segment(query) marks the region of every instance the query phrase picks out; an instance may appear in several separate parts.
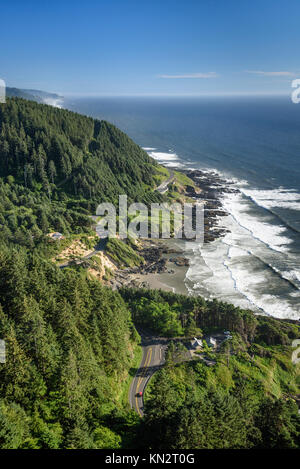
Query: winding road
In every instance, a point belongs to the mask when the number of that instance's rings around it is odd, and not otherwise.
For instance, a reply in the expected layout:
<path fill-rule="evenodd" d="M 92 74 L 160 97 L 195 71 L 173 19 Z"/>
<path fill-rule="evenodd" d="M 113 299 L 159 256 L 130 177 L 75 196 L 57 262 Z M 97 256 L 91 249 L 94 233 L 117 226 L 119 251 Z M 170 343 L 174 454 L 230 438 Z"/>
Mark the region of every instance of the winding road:
<path fill-rule="evenodd" d="M 168 339 L 158 337 L 154 337 L 144 331 L 143 332 L 139 331 L 142 340 L 141 344 L 143 352 L 143 356 L 138 370 L 132 381 L 129 393 L 129 401 L 131 408 L 135 410 L 142 418 L 144 414 L 143 409 L 144 405 L 143 398 L 145 388 L 149 380 L 154 373 L 156 371 L 164 364 L 165 358 L 165 351 L 167 347 Z M 142 393 L 141 397 L 137 394 Z"/>
<path fill-rule="evenodd" d="M 161 183 L 156 189 L 156 190 L 162 194 L 163 194 L 166 192 L 167 192 L 169 184 L 175 179 L 174 171 L 169 169 L 169 174 L 170 174 L 169 178 Z"/>
<path fill-rule="evenodd" d="M 102 238 L 94 248 L 94 250 L 89 254 L 74 261 L 72 261 L 72 260 L 59 265 L 58 267 L 61 269 L 68 267 L 74 264 L 74 262 L 78 265 L 79 265 L 86 260 L 90 259 L 92 257 L 96 254 L 100 252 L 105 250 L 105 247 L 107 240 L 106 238 Z"/>

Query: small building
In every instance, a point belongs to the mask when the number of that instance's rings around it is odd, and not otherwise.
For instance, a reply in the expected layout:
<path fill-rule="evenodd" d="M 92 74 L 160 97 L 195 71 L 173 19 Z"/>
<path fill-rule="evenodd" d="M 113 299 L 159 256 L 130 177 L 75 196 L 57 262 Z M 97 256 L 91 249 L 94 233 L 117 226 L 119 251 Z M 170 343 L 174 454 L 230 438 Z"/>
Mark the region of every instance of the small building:
<path fill-rule="evenodd" d="M 217 343 L 216 339 L 214 337 L 210 336 L 211 337 L 208 337 L 206 341 L 208 346 L 211 347 L 216 347 Z"/>
<path fill-rule="evenodd" d="M 199 348 L 203 346 L 202 340 L 201 339 L 197 339 L 196 337 L 191 341 L 191 345 L 193 349 L 195 349 Z"/>

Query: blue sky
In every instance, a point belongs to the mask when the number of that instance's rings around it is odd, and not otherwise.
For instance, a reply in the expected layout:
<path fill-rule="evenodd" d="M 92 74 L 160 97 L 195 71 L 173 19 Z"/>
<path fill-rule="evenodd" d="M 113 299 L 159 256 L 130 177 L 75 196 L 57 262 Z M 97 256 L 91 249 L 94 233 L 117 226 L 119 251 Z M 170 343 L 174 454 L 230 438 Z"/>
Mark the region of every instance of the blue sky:
<path fill-rule="evenodd" d="M 0 3 L 1 24 L 0 33 L 0 77 L 10 86 L 41 89 L 65 94 L 94 95 L 137 95 L 234 94 L 267 94 L 290 93 L 292 79 L 300 77 L 300 56 L 299 50 L 300 30 L 300 0 L 175 0 L 117 0 L 55 1 L 12 0 Z"/>

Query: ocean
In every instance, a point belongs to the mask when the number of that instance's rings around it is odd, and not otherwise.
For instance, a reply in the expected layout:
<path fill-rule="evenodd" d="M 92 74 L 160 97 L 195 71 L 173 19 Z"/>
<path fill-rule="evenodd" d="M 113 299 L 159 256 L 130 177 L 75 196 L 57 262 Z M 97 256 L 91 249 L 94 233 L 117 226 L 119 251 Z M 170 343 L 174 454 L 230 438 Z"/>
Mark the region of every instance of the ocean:
<path fill-rule="evenodd" d="M 166 166 L 183 168 L 212 170 L 233 181 L 240 193 L 225 195 L 222 202 L 229 216 L 220 218 L 220 225 L 230 231 L 225 237 L 203 246 L 190 242 L 186 242 L 186 253 L 190 260 L 190 265 L 184 282 L 191 293 L 226 301 L 257 312 L 280 318 L 300 319 L 300 105 L 293 104 L 289 97 L 222 97 L 174 98 L 108 97 L 104 98 L 69 98 L 64 100 L 63 107 L 97 118 L 108 120 L 124 131 L 153 157 Z"/>

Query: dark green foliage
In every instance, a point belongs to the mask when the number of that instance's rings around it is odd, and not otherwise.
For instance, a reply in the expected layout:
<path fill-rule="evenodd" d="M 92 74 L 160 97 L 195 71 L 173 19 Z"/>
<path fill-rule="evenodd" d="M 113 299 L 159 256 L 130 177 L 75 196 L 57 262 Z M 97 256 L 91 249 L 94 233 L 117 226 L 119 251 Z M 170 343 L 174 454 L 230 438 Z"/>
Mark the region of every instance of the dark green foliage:
<path fill-rule="evenodd" d="M 91 219 L 80 209 L 74 210 L 68 209 L 64 202 L 54 201 L 50 202 L 48 196 L 44 193 L 34 192 L 20 185 L 5 183 L 0 177 L 0 241 L 17 244 L 29 247 L 32 247 L 43 241 L 45 232 L 56 231 L 65 233 L 72 232 L 77 233 L 90 231 Z"/>
<path fill-rule="evenodd" d="M 85 274 L 70 269 L 60 270 L 48 263 L 22 250 L 8 250 L 2 247 L 0 257 L 0 337 L 6 341 L 7 353 L 7 363 L 0 365 L 0 447 L 22 448 L 27 447 L 47 448 L 70 447 L 103 447 L 102 436 L 107 441 L 119 442 L 121 437 L 105 428 L 104 421 L 105 415 L 118 405 L 114 396 L 130 365 L 129 350 L 135 336 L 129 312 L 119 294 L 101 286 L 100 282 L 87 279 Z"/>
<path fill-rule="evenodd" d="M 178 335 L 192 336 L 197 334 L 197 328 L 209 332 L 216 330 L 228 330 L 239 333 L 246 342 L 264 343 L 268 345 L 290 345 L 293 338 L 299 337 L 299 325 L 290 321 L 284 321 L 262 316 L 256 316 L 251 310 L 244 310 L 231 304 L 216 300 L 208 301 L 199 296 L 194 297 L 177 294 L 160 290 L 134 289 L 123 288 L 119 291 L 131 309 L 135 323 L 150 328 L 158 334 L 166 334 L 166 328 L 169 318 L 177 329 Z M 172 333 L 167 335 L 177 335 Z"/>
<path fill-rule="evenodd" d="M 197 331 L 197 328 L 211 331 L 215 329 L 225 329 L 238 332 L 242 335 L 245 340 L 252 340 L 254 336 L 256 328 L 258 322 L 254 314 L 250 311 L 243 310 L 230 304 L 214 300 L 212 301 L 206 301 L 201 297 L 189 297 L 164 291 L 140 289 L 129 289 L 123 288 L 120 292 L 132 309 L 133 317 L 136 323 L 151 328 L 158 333 L 164 334 L 167 318 L 172 316 L 172 323 L 177 324 L 177 331 L 178 335 L 184 334 L 189 336 Z M 159 319 L 157 310 L 161 310 L 161 322 Z"/>
<path fill-rule="evenodd" d="M 269 345 L 277 345 L 279 344 L 286 345 L 290 344 L 291 340 L 297 338 L 299 335 L 299 330 L 298 326 L 291 321 L 283 323 L 283 322 L 277 319 L 268 317 L 269 318 L 261 317 L 259 319 L 259 325 L 258 325 L 255 338 L 257 342 L 262 343 Z"/>
<path fill-rule="evenodd" d="M 131 246 L 126 244 L 120 240 L 116 238 L 110 238 L 106 244 L 105 251 L 111 258 L 119 267 L 130 267 L 137 266 L 141 265 L 144 261 L 143 257 L 136 253 Z"/>
<path fill-rule="evenodd" d="M 17 183 L 36 191 L 43 191 L 49 196 L 54 192 L 61 192 L 78 197 L 82 197 L 95 205 L 104 200 L 117 203 L 119 194 L 127 194 L 130 200 L 160 200 L 159 195 L 150 190 L 154 185 L 155 162 L 137 145 L 119 130 L 109 123 L 92 119 L 78 114 L 25 100 L 12 98 L 4 105 L 0 105 L 0 177 L 13 176 Z"/>
<path fill-rule="evenodd" d="M 142 438 L 143 446 L 152 450 L 180 449 L 273 448 L 299 448 L 300 422 L 297 406 L 293 399 L 297 384 L 297 373 L 290 359 L 290 350 L 284 346 L 300 335 L 299 325 L 270 318 L 256 316 L 250 311 L 245 311 L 232 305 L 217 301 L 206 301 L 200 297 L 191 297 L 155 290 L 127 289 L 123 287 L 121 294 L 131 309 L 134 321 L 138 325 L 152 329 L 155 333 L 168 336 L 184 334 L 190 337 L 199 327 L 206 332 L 229 330 L 235 333 L 233 340 L 224 342 L 213 358 L 215 365 L 210 369 L 201 360 L 180 365 L 180 348 L 171 342 L 166 358 L 165 368 L 158 372 L 153 379 L 146 397 L 145 416 Z M 206 358 L 211 355 L 206 351 Z M 290 397 L 285 399 L 286 392 Z"/>
<path fill-rule="evenodd" d="M 300 448 L 300 419 L 298 415 L 298 409 L 296 404 L 290 401 L 287 401 L 280 399 L 274 401 L 270 398 L 266 398 L 261 405 L 258 413 L 255 418 L 256 423 L 260 430 L 261 438 L 259 445 L 262 448 L 284 449 L 291 448 Z"/>
<path fill-rule="evenodd" d="M 297 406 L 291 399 L 276 399 L 266 398 L 262 392 L 258 391 L 254 397 L 251 390 L 251 384 L 244 381 L 240 383 L 236 376 L 236 386 L 229 390 L 224 389 L 220 383 L 214 386 L 208 379 L 208 374 L 205 366 L 195 362 L 183 365 L 169 366 L 158 372 L 154 377 L 145 407 L 145 417 L 142 438 L 145 447 L 152 450 L 181 449 L 276 448 L 299 448 L 300 422 Z"/>
<path fill-rule="evenodd" d="M 141 297 L 130 302 L 130 308 L 132 312 L 135 323 L 142 326 L 149 328 L 154 331 L 154 332 L 163 336 L 171 337 L 183 335 L 183 330 L 178 319 L 178 314 L 176 310 L 171 308 L 167 302 L 163 301 L 157 301 L 149 300 L 145 297 Z"/>
<path fill-rule="evenodd" d="M 95 242 L 81 233 L 91 234 L 91 217 L 100 201 L 118 202 L 118 195 L 127 193 L 129 201 L 160 202 L 161 196 L 153 191 L 156 163 L 123 133 L 108 123 L 21 99 L 8 99 L 7 104 L 0 106 L 0 338 L 6 341 L 7 362 L 0 365 L 0 448 L 130 448 L 139 447 L 155 449 L 238 448 L 299 448 L 299 418 L 293 397 L 297 394 L 296 373 L 291 363 L 287 346 L 293 338 L 299 337 L 299 328 L 296 324 L 263 317 L 222 302 L 158 291 L 122 289 L 120 294 L 102 286 L 99 281 L 90 279 L 82 268 L 61 270 L 47 260 L 70 242 L 72 236 L 58 243 L 51 242 L 44 234 L 51 231 L 81 234 L 81 239 L 91 249 Z M 133 350 L 139 338 L 131 320 L 136 324 L 152 329 L 155 333 L 167 336 L 193 336 L 212 331 L 227 329 L 234 333 L 233 339 L 225 343 L 214 357 L 215 364 L 211 369 L 198 360 L 178 365 L 186 351 L 178 340 L 170 346 L 165 367 L 153 376 L 145 409 L 147 413 L 141 426 L 139 416 L 121 404 L 122 385 L 130 372 Z M 107 253 L 121 266 L 139 265 L 143 260 L 134 250 L 134 241 L 108 240 Z"/>
<path fill-rule="evenodd" d="M 184 449 L 191 449 L 242 448 L 246 447 L 246 434 L 245 419 L 240 405 L 237 399 L 220 391 L 203 391 L 197 395 L 191 387 L 187 387 L 185 400 L 180 398 L 180 394 L 170 375 L 166 371 L 157 376 L 152 392 L 156 397 L 148 402 L 146 409 L 146 422 L 147 430 L 150 434 L 150 448 L 164 449 L 168 448 L 173 449 L 179 448 Z"/>
<path fill-rule="evenodd" d="M 10 98 L 5 105 L 0 105 L 0 239 L 31 247 L 48 231 L 80 233 L 89 231 L 92 223 L 89 215 L 95 215 L 98 204 L 105 201 L 117 204 L 119 195 L 127 194 L 129 201 L 143 201 L 148 204 L 153 201 L 161 201 L 161 195 L 153 191 L 156 163 L 137 145 L 119 130 L 107 122 L 99 121 L 68 111 L 22 99 Z"/>

